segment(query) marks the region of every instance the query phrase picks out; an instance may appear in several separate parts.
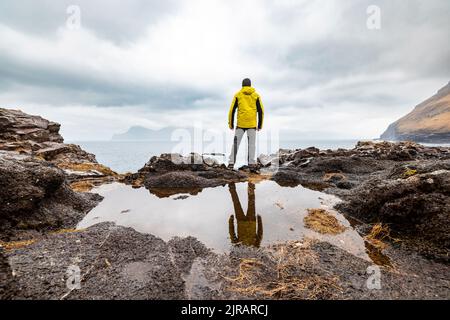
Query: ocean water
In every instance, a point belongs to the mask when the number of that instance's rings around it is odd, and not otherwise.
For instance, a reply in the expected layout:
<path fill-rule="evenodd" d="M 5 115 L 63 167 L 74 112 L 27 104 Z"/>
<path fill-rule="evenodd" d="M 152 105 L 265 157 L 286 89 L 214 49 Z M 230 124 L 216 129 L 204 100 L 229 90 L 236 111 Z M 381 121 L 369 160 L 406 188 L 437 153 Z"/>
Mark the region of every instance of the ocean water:
<path fill-rule="evenodd" d="M 96 155 L 99 162 L 108 166 L 115 171 L 120 173 L 131 172 L 135 172 L 144 166 L 152 156 L 158 156 L 163 153 L 168 153 L 177 152 L 185 154 L 191 152 L 206 153 L 201 147 L 193 145 L 190 151 L 180 152 L 177 148 L 177 142 L 169 141 L 71 141 L 68 143 L 74 143 L 79 145 L 85 150 Z M 258 142 L 257 156 L 262 153 L 266 154 L 276 152 L 280 148 L 292 149 L 303 148 L 314 146 L 321 149 L 353 148 L 358 140 L 286 140 L 268 147 L 262 148 L 263 142 Z M 221 162 L 228 162 L 228 153 L 230 152 L 231 144 L 225 144 L 220 148 L 212 151 L 226 154 L 226 157 L 216 156 L 215 158 Z M 246 142 L 244 138 L 240 148 L 236 163 L 239 166 L 245 164 L 246 152 Z M 206 151 L 211 152 L 211 150 Z"/>

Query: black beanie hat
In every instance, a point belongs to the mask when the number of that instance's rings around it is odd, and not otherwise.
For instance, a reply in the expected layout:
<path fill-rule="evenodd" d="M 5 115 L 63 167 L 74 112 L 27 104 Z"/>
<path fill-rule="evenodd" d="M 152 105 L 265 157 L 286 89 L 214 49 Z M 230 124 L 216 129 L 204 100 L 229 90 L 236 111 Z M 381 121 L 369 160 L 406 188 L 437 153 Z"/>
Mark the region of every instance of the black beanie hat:
<path fill-rule="evenodd" d="M 251 85 L 251 80 L 247 78 L 242 81 L 242 86 L 245 87 L 250 87 Z"/>

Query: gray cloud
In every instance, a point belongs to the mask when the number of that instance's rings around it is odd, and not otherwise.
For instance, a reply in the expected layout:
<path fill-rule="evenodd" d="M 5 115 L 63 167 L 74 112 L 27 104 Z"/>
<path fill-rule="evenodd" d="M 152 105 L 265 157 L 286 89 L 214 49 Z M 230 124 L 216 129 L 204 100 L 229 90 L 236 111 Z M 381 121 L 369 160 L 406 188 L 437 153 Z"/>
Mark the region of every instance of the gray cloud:
<path fill-rule="evenodd" d="M 101 74 L 96 74 L 86 70 L 65 70 L 43 65 L 35 65 L 15 60 L 11 57 L 0 55 L 0 75 L 0 89 L 5 92 L 22 86 L 28 88 L 25 92 L 20 89 L 22 99 L 31 102 L 57 105 L 72 104 L 96 105 L 105 107 L 112 106 L 119 106 L 140 105 L 144 104 L 153 105 L 157 108 L 165 108 L 169 107 L 174 109 L 191 107 L 193 103 L 206 97 L 217 99 L 217 94 L 192 88 L 188 86 L 174 86 L 170 84 L 157 84 L 150 86 L 137 83 L 130 83 L 119 79 L 109 78 Z"/>
<path fill-rule="evenodd" d="M 374 135 L 375 130 L 383 131 L 383 127 L 448 82 L 450 71 L 450 19 L 450 4 L 447 0 L 411 1 L 395 0 L 327 1 L 250 1 L 243 4 L 237 1 L 164 1 L 113 1 L 25 0 L 21 1 L 3 0 L 0 4 L 0 104 L 18 103 L 25 108 L 34 105 L 46 105 L 47 112 L 55 111 L 55 116 L 65 116 L 55 109 L 68 106 L 101 107 L 138 107 L 149 111 L 148 115 L 185 109 L 201 111 L 209 119 L 225 112 L 242 76 L 252 76 L 276 125 L 289 125 L 285 111 L 290 109 L 291 119 L 310 111 L 316 128 L 320 126 L 321 116 L 340 122 L 343 112 L 348 113 L 348 126 L 340 124 L 332 131 L 347 129 L 342 135 Z M 72 4 L 78 4 L 82 11 L 82 31 L 71 33 L 65 29 L 66 7 Z M 375 31 L 366 29 L 366 7 L 372 3 L 381 7 L 382 29 Z M 352 129 L 352 122 L 363 121 L 370 114 L 373 127 Z M 120 108 L 110 108 L 110 112 L 120 115 Z M 322 127 L 324 137 L 330 128 Z M 223 122 L 222 118 L 213 121 Z"/>
<path fill-rule="evenodd" d="M 120 45 L 126 45 L 142 35 L 148 25 L 156 23 L 170 14 L 176 13 L 177 8 L 175 0 L 160 1 L 156 0 L 128 0 L 126 4 L 119 0 L 98 0 L 94 1 L 84 0 L 57 0 L 23 0 L 19 1 L 5 0 L 0 3 L 0 22 L 26 33 L 30 33 L 46 37 L 54 37 L 57 30 L 66 24 L 67 16 L 67 8 L 72 5 L 80 6 L 83 27 L 93 30 L 99 37 L 106 38 Z"/>

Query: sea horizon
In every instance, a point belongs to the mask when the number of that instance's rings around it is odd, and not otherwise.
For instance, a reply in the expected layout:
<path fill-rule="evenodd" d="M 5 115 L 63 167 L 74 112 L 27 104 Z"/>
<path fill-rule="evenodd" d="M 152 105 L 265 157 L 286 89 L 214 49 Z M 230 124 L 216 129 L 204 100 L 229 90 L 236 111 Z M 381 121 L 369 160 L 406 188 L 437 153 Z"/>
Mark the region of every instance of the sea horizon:
<path fill-rule="evenodd" d="M 176 148 L 178 141 L 156 140 L 125 140 L 121 141 L 109 140 L 68 140 L 67 143 L 71 143 L 79 145 L 85 150 L 94 154 L 99 162 L 108 166 L 113 170 L 120 173 L 131 172 L 135 172 L 141 168 L 154 156 L 158 156 L 164 153 L 179 153 L 185 155 L 194 152 L 201 154 L 208 153 L 221 153 L 225 155 L 217 158 L 218 161 L 224 162 L 228 161 L 228 154 L 231 147 L 231 143 L 223 143 L 223 148 L 213 150 L 199 146 L 194 142 L 191 149 L 184 152 L 178 152 Z M 354 147 L 358 141 L 369 141 L 374 139 L 284 139 L 275 144 L 271 145 L 265 140 L 260 140 L 257 149 L 257 155 L 274 153 L 280 149 L 302 149 L 310 147 L 315 147 L 321 149 L 337 149 L 339 148 L 350 149 Z M 245 164 L 245 140 L 238 154 L 237 165 L 241 165 Z"/>

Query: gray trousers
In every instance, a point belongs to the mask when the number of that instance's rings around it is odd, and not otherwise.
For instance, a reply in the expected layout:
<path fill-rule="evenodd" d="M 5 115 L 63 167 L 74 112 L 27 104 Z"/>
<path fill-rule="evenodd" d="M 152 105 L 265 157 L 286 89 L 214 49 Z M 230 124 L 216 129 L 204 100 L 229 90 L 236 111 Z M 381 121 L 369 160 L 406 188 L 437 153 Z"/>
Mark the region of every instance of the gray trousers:
<path fill-rule="evenodd" d="M 256 146 L 256 129 L 248 129 L 236 128 L 232 149 L 229 160 L 229 164 L 235 164 L 236 158 L 239 148 L 241 142 L 245 132 L 247 132 L 248 144 L 248 165 L 252 165 L 256 164 L 255 158 Z"/>

